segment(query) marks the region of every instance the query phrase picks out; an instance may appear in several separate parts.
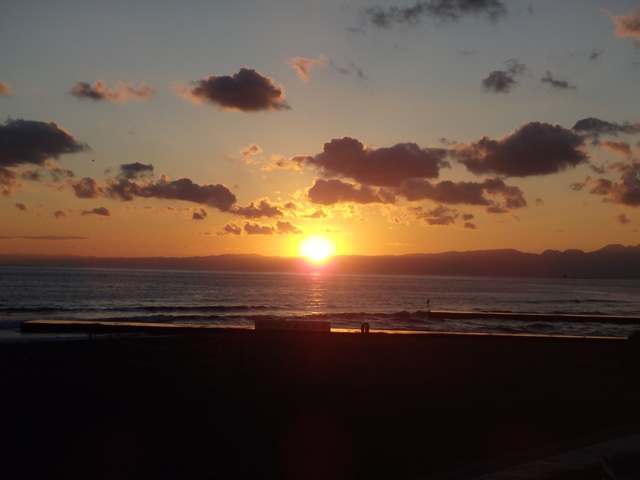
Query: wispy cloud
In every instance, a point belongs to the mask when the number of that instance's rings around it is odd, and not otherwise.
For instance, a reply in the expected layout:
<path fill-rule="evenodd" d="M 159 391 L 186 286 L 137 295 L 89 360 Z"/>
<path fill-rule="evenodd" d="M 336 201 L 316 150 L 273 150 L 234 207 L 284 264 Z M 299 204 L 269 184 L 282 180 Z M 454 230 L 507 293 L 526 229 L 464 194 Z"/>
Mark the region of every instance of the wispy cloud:
<path fill-rule="evenodd" d="M 77 81 L 70 90 L 69 93 L 73 96 L 82 100 L 87 99 L 95 101 L 110 101 L 123 103 L 130 99 L 145 101 L 150 99 L 156 92 L 152 87 L 143 82 L 136 89 L 132 84 L 128 84 L 121 82 L 117 82 L 114 88 L 107 87 L 102 80 L 98 80 L 92 85 L 84 81 Z"/>
<path fill-rule="evenodd" d="M 566 80 L 562 80 L 554 78 L 554 77 L 548 70 L 542 78 L 540 82 L 550 85 L 554 89 L 562 90 L 573 89 L 575 90 L 577 87 L 571 84 Z"/>
<path fill-rule="evenodd" d="M 496 70 L 491 72 L 487 78 L 483 79 L 481 84 L 483 89 L 488 92 L 499 93 L 509 93 L 517 84 L 516 77 L 523 75 L 527 70 L 526 66 L 515 59 L 511 59 L 506 62 L 507 68 L 506 70 Z"/>
<path fill-rule="evenodd" d="M 378 5 L 364 9 L 364 21 L 380 28 L 388 28 L 394 25 L 416 25 L 426 18 L 432 19 L 439 22 L 456 21 L 465 16 L 473 15 L 485 17 L 493 21 L 497 20 L 507 14 L 507 9 L 503 2 L 499 0 L 429 0 L 416 2 L 414 6 L 402 7 L 397 6 L 383 7 Z"/>

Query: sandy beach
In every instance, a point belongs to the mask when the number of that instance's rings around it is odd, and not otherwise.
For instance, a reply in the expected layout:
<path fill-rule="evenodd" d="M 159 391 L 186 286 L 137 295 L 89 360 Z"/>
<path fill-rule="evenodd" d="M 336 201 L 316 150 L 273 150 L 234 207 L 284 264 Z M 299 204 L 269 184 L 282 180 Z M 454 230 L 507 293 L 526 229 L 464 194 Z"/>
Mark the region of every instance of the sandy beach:
<path fill-rule="evenodd" d="M 431 334 L 281 332 L 222 329 L 191 334 L 129 335 L 107 338 L 98 335 L 70 341 L 5 343 L 0 346 L 2 390 L 4 478 L 99 479 L 103 478 L 160 479 L 266 478 L 298 479 L 403 478 L 462 478 L 640 430 L 640 356 L 628 340 Z"/>

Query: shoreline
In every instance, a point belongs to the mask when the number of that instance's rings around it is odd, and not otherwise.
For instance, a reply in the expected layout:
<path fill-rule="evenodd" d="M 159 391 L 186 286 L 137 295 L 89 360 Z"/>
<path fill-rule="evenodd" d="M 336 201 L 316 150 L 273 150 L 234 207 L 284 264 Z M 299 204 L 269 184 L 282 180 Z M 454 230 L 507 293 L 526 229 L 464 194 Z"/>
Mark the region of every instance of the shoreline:
<path fill-rule="evenodd" d="M 572 447 L 617 437 L 622 431 L 640 431 L 640 380 L 637 375 L 640 357 L 629 341 L 614 339 L 440 334 L 412 335 L 264 331 L 244 329 L 199 329 L 196 334 L 155 335 L 94 336 L 65 342 L 41 342 L 0 345 L 0 371 L 5 393 L 5 411 L 11 412 L 5 429 L 9 478 L 106 478 L 125 467 L 132 478 L 408 478 L 433 478 L 461 469 L 480 473 L 560 452 Z"/>

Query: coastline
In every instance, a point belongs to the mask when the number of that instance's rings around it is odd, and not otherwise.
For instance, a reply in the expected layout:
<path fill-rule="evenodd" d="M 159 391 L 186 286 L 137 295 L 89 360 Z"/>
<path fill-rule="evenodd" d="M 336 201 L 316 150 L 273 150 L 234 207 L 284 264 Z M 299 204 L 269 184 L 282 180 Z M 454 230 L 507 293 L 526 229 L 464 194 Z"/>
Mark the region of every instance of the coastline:
<path fill-rule="evenodd" d="M 568 448 L 640 430 L 640 380 L 637 375 L 640 358 L 627 340 L 615 339 L 433 334 L 423 335 L 363 334 L 212 329 L 191 334 L 130 335 L 55 342 L 32 342 L 0 345 L 1 373 L 5 385 L 4 412 L 12 411 L 5 430 L 9 478 L 110 478 L 117 467 L 131 478 L 431 478 L 462 468 L 475 472 L 562 452 Z"/>

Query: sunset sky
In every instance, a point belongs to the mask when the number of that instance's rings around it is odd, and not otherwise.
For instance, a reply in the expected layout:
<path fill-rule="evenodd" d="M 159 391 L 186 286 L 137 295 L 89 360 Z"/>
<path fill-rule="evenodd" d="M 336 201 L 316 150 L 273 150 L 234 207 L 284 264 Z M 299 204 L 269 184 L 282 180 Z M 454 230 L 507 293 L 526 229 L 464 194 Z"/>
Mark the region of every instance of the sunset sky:
<path fill-rule="evenodd" d="M 312 234 L 333 238 L 338 254 L 391 255 L 504 248 L 539 253 L 547 249 L 592 251 L 609 244 L 640 245 L 640 5 L 639 1 L 589 0 L 428 0 L 110 1 L 3 1 L 0 22 L 0 253 L 37 253 L 106 256 L 191 256 L 239 253 L 298 256 L 297 244 Z"/>

